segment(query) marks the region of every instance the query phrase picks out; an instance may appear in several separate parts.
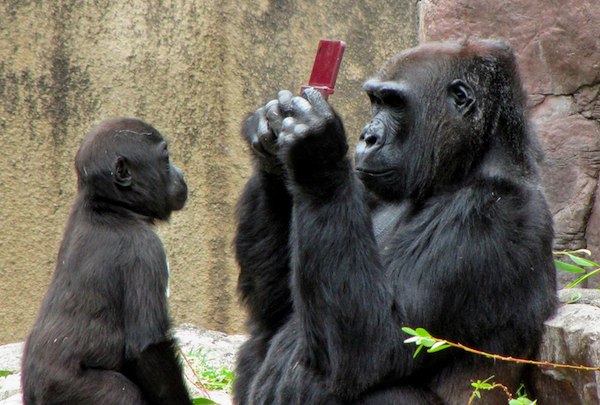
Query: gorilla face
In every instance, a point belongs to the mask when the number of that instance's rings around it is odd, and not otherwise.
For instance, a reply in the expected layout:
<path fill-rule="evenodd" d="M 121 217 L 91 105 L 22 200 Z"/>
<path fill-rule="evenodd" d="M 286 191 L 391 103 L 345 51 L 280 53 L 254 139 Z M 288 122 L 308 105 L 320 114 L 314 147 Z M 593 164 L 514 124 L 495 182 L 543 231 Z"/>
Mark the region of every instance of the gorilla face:
<path fill-rule="evenodd" d="M 77 155 L 76 162 L 80 188 L 93 205 L 111 210 L 115 207 L 121 207 L 152 219 L 167 220 L 172 212 L 183 208 L 187 198 L 187 187 L 181 170 L 172 164 L 169 156 L 168 143 L 158 131 L 150 125 L 140 120 L 128 118 L 120 118 L 105 121 L 86 136 Z"/>
<path fill-rule="evenodd" d="M 481 129 L 480 108 L 474 84 L 470 83 L 468 67 L 458 63 L 456 56 L 448 49 L 445 54 L 429 52 L 427 48 L 421 48 L 418 54 L 413 53 L 401 54 L 387 64 L 377 76 L 365 83 L 364 88 L 371 102 L 372 119 L 363 130 L 356 148 L 355 167 L 360 178 L 366 186 L 379 197 L 385 200 L 396 200 L 422 197 L 430 193 L 432 185 L 443 186 L 463 181 L 476 161 L 486 140 Z"/>
<path fill-rule="evenodd" d="M 403 156 L 410 137 L 412 120 L 410 119 L 411 109 L 418 106 L 412 105 L 409 99 L 411 90 L 404 82 L 382 82 L 375 79 L 367 82 L 364 87 L 370 100 L 372 119 L 362 130 L 359 141 L 356 147 L 355 162 L 355 168 L 364 184 L 378 195 L 391 197 L 403 195 L 406 181 L 407 169 Z"/>

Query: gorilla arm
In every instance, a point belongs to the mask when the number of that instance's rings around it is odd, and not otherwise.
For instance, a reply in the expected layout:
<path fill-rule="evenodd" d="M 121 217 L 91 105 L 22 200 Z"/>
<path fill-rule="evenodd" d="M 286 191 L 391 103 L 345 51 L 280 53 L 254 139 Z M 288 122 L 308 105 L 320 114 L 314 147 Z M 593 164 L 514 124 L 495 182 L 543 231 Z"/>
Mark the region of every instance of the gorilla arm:
<path fill-rule="evenodd" d="M 289 286 L 289 250 L 288 246 L 292 201 L 285 184 L 285 176 L 283 166 L 275 154 L 277 149 L 277 135 L 280 122 L 279 113 L 271 103 L 248 116 L 243 125 L 242 134 L 251 147 L 255 162 L 255 171 L 246 186 L 238 204 L 237 213 L 238 225 L 235 240 L 236 258 L 241 268 L 238 286 L 238 290 L 243 301 L 250 311 L 250 325 L 253 333 L 264 333 L 269 338 L 287 319 L 292 310 Z"/>
<path fill-rule="evenodd" d="M 343 398 L 353 398 L 384 378 L 398 360 L 389 348 L 402 344 L 400 327 L 394 320 L 394 301 L 380 260 L 362 184 L 356 178 L 346 155 L 347 145 L 341 122 L 319 93 L 310 89 L 305 92 L 308 100 L 298 97 L 292 98 L 280 93 L 280 108 L 292 110 L 291 117 L 284 120 L 280 141 L 280 155 L 287 168 L 294 202 L 291 236 L 292 262 L 292 294 L 296 313 L 300 321 L 300 351 L 307 366 L 324 376 L 330 389 Z M 407 347 L 405 363 L 413 355 Z"/>
<path fill-rule="evenodd" d="M 122 251 L 137 252 L 136 245 L 145 247 L 144 254 L 122 258 L 125 287 L 123 309 L 124 310 L 126 374 L 142 391 L 145 400 L 150 404 L 191 404 L 189 395 L 182 377 L 182 372 L 176 351 L 175 343 L 169 334 L 170 321 L 168 314 L 166 291 L 168 279 L 168 272 L 166 258 L 161 241 L 153 231 L 149 229 L 135 236 L 131 242 L 135 246 Z"/>

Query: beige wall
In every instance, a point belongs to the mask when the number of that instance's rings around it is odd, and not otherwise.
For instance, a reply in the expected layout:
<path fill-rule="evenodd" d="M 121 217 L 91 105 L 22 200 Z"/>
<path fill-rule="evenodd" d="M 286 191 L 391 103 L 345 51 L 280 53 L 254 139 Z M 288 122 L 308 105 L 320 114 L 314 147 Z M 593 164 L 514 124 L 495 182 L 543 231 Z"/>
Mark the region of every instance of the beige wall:
<path fill-rule="evenodd" d="M 243 330 L 243 316 L 234 293 L 238 270 L 232 256 L 233 214 L 237 196 L 249 173 L 249 160 L 238 132 L 242 116 L 282 88 L 297 89 L 309 76 L 316 46 L 320 38 L 344 39 L 348 46 L 338 81 L 338 91 L 330 100 L 346 119 L 347 132 L 355 139 L 367 114 L 366 98 L 360 88 L 362 81 L 396 51 L 416 44 L 417 12 L 414 0 L 369 2 L 316 0 L 308 1 L 224 1 L 182 0 L 80 1 L 2 0 L 0 4 L 0 217 L 0 343 L 22 340 L 31 326 L 52 273 L 56 255 L 75 190 L 73 159 L 82 135 L 101 119 L 117 116 L 137 116 L 155 125 L 172 143 L 172 158 L 185 172 L 191 194 L 186 208 L 159 229 L 169 254 L 172 272 L 171 297 L 172 313 L 177 323 L 188 322 L 230 332 Z"/>

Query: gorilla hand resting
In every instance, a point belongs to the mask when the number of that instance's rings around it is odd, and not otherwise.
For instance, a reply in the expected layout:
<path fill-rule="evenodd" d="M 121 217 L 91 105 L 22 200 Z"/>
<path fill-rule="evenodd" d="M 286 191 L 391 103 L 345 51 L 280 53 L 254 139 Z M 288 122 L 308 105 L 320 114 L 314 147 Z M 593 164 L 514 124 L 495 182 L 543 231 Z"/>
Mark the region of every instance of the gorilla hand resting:
<path fill-rule="evenodd" d="M 139 120 L 123 118 L 105 121 L 86 135 L 77 154 L 78 193 L 72 209 L 58 256 L 56 270 L 36 321 L 25 346 L 22 379 L 25 404 L 124 404 L 191 404 L 173 342 L 169 334 L 170 323 L 167 304 L 168 270 L 164 248 L 152 225 L 155 220 L 168 220 L 172 211 L 182 209 L 187 198 L 187 187 L 180 170 L 170 162 L 167 144 L 159 132 L 151 126 Z"/>
<path fill-rule="evenodd" d="M 537 144 L 528 127 L 523 94 L 512 49 L 496 41 L 468 39 L 460 42 L 432 43 L 402 52 L 391 60 L 364 87 L 371 101 L 372 118 L 360 135 L 353 166 L 346 156 L 347 144 L 341 120 L 317 92 L 306 92 L 303 99 L 283 90 L 276 99 L 246 118 L 242 132 L 254 151 L 256 167 L 239 201 L 236 253 L 240 266 L 239 293 L 248 310 L 251 337 L 239 352 L 235 397 L 238 404 L 465 404 L 471 392 L 470 381 L 492 377 L 516 390 L 522 378 L 523 366 L 503 364 L 452 349 L 413 358 L 414 347 L 405 344 L 401 326 L 424 327 L 432 334 L 488 351 L 512 356 L 531 357 L 541 336 L 543 323 L 555 309 L 555 271 L 552 258 L 552 220 L 536 175 Z M 506 403 L 506 398 L 485 395 L 486 403 Z"/>

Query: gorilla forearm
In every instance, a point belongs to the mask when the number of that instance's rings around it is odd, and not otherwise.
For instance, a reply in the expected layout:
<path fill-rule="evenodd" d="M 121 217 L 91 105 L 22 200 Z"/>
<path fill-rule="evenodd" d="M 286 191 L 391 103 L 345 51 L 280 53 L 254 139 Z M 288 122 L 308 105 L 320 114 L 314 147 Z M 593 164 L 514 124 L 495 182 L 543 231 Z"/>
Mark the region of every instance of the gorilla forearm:
<path fill-rule="evenodd" d="M 289 289 L 289 249 L 287 243 L 281 243 L 288 240 L 292 205 L 291 199 L 282 176 L 258 170 L 247 185 L 238 205 L 238 227 L 235 239 L 236 257 L 241 269 L 239 279 L 238 290 L 242 299 L 248 308 L 255 327 L 273 334 L 287 318 L 291 310 L 291 301 Z"/>
<path fill-rule="evenodd" d="M 312 195 L 298 193 L 295 199 L 292 233 L 292 248 L 294 252 L 292 285 L 295 309 L 302 325 L 301 331 L 303 354 L 307 365 L 326 377 L 332 389 L 344 397 L 353 397 L 378 380 L 392 368 L 389 349 L 395 342 L 400 342 L 399 329 L 394 319 L 392 294 L 386 282 L 385 273 L 381 264 L 368 210 L 363 197 L 362 185 L 349 172 L 346 184 L 337 188 L 330 200 L 315 199 Z M 319 246 L 319 249 L 306 249 L 310 246 Z"/>

